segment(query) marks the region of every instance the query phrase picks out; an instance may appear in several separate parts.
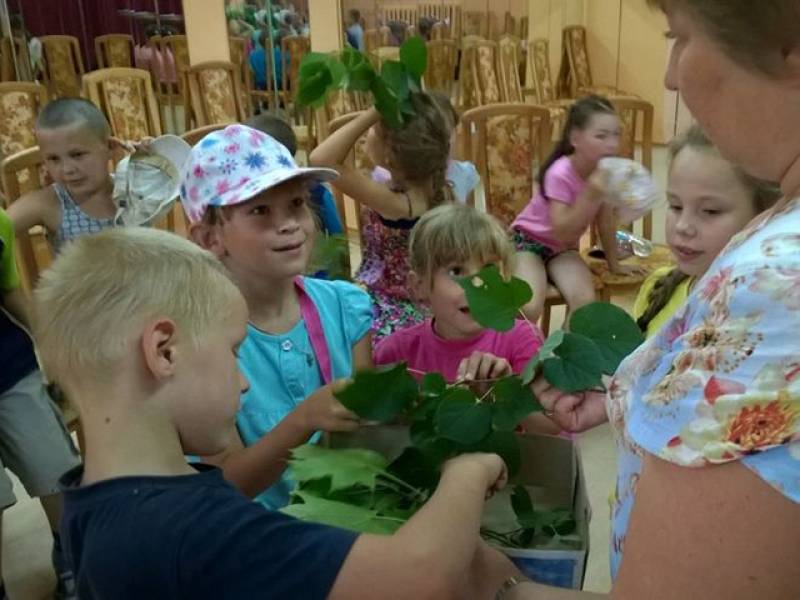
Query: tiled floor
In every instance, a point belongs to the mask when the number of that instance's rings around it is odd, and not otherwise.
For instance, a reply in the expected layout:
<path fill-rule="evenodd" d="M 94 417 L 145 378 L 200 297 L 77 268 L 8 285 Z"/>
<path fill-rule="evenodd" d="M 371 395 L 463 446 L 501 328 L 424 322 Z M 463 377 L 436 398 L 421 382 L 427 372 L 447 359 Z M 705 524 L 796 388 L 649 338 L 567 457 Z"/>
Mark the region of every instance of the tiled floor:
<path fill-rule="evenodd" d="M 32 501 L 16 481 L 18 504 L 4 512 L 2 543 L 3 573 L 7 591 L 11 600 L 41 600 L 49 597 L 55 584 L 50 567 L 51 538 L 45 517 L 38 502 Z M 616 468 L 614 447 L 609 426 L 602 426 L 578 437 L 593 515 L 590 531 L 591 546 L 584 589 L 606 593 L 610 587 L 608 560 L 609 519 L 607 497 L 613 486 Z M 657 147 L 654 158 L 654 177 L 663 186 L 666 176 L 666 151 Z M 658 207 L 654 212 L 654 241 L 663 241 L 664 207 Z M 563 320 L 563 308 L 556 307 L 552 318 L 553 328 L 557 328 Z M 633 297 L 614 298 L 615 302 L 626 308 L 630 307 Z"/>

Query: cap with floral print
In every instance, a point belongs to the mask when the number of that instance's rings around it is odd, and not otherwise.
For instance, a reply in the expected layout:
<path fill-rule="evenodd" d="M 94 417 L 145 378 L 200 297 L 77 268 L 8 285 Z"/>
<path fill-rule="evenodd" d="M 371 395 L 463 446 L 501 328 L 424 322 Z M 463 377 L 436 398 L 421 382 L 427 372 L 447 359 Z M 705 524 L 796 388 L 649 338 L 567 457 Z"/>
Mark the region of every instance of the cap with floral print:
<path fill-rule="evenodd" d="M 330 181 L 339 176 L 335 170 L 324 168 L 300 168 L 286 148 L 272 137 L 262 132 L 240 124 L 233 124 L 207 135 L 194 146 L 183 168 L 180 190 L 181 201 L 188 218 L 193 224 L 201 221 L 208 206 L 230 206 L 246 202 L 262 192 L 296 177 L 305 176 L 321 181 Z"/>

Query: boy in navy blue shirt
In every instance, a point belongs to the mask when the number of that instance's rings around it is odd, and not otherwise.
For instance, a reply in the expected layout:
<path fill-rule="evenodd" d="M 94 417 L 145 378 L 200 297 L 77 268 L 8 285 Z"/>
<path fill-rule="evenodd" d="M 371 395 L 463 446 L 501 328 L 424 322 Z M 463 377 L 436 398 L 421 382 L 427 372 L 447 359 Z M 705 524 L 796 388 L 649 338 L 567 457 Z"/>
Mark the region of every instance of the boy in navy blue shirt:
<path fill-rule="evenodd" d="M 466 454 L 445 464 L 438 490 L 421 510 L 392 536 L 359 535 L 341 529 L 301 522 L 253 503 L 223 479 L 219 469 L 187 465 L 184 454 L 213 455 L 225 450 L 237 434 L 235 425 L 240 393 L 248 387 L 237 367 L 236 351 L 246 332 L 247 310 L 243 297 L 214 256 L 178 236 L 154 229 L 120 228 L 80 238 L 68 245 L 42 277 L 34 295 L 34 330 L 47 376 L 61 386 L 79 409 L 86 440 L 85 464 L 61 478 L 64 492 L 63 545 L 75 572 L 80 600 L 163 598 L 306 598 L 490 598 L 516 570 L 506 558 L 479 541 L 480 517 L 485 494 L 505 485 L 505 467 L 498 455 Z"/>

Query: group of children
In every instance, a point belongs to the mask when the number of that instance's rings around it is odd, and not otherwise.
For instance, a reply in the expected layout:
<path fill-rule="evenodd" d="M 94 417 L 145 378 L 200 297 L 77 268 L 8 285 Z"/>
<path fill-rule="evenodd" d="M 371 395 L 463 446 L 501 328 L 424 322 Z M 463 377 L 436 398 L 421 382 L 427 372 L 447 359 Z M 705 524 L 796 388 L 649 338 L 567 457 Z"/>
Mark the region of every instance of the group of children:
<path fill-rule="evenodd" d="M 106 166 L 115 147 L 102 114 L 89 101 L 62 98 L 42 109 L 35 131 L 53 185 L 18 200 L 0 220 L 2 305 L 19 324 L 0 314 L 4 365 L 20 361 L 0 382 L 0 428 L 27 436 L 19 445 L 0 448 L 2 463 L 19 473 L 30 494 L 41 497 L 54 528 L 58 515 L 57 476 L 64 472 L 65 512 L 56 548 L 64 547 L 82 599 L 178 596 L 209 597 L 224 589 L 229 597 L 369 597 L 376 588 L 393 597 L 487 596 L 516 572 L 510 563 L 478 540 L 483 497 L 506 483 L 503 462 L 494 455 L 465 455 L 446 464 L 438 490 L 427 505 L 392 537 L 361 535 L 293 521 L 275 511 L 287 504 L 294 484 L 285 472 L 290 451 L 324 431 L 353 431 L 360 420 L 336 400 L 334 393 L 355 371 L 404 360 L 417 375 L 438 371 L 450 382 L 491 379 L 520 371 L 543 342 L 540 330 L 523 320 L 507 334 L 485 330 L 473 320 L 457 279 L 492 264 L 531 283 L 535 298 L 524 312 L 535 323 L 549 278 L 562 291 L 572 310 L 594 299 L 590 275 L 574 249 L 588 227 L 597 223 L 611 269 L 621 269 L 615 253 L 613 212 L 604 201 L 604 179 L 597 162 L 617 152 L 620 126 L 611 104 L 598 96 L 580 100 L 571 108 L 562 139 L 540 170 L 538 192 L 508 231 L 464 201 L 477 183 L 473 168 L 450 158 L 458 116 L 443 96 L 413 94 L 414 115 L 403 128 L 387 127 L 373 108 L 338 130 L 311 152 L 308 169 L 296 166 L 290 137 L 269 119 L 233 125 L 209 134 L 193 147 L 182 173 L 181 201 L 189 221 L 189 242 L 173 234 L 145 229 L 111 229 L 113 183 Z M 650 333 L 674 310 L 734 233 L 777 198 L 773 187 L 749 179 L 719 156 L 700 132 L 694 129 L 674 147 L 668 194 L 667 238 L 678 266 L 648 278 L 635 308 L 641 327 Z M 45 373 L 79 409 L 87 443 L 82 467 L 44 390 L 29 341 L 17 324 L 27 325 L 26 306 L 13 263 L 13 229 L 23 231 L 42 224 L 58 256 L 34 292 L 34 334 Z M 324 205 L 333 206 L 321 182 L 330 182 L 363 206 L 363 261 L 354 284 L 305 276 Z M 365 131 L 375 171 L 370 177 L 347 165 L 346 154 Z M 540 415 L 522 424 L 530 432 L 559 433 L 548 417 Z M 33 397 L 40 415 L 32 437 Z M 187 465 L 186 455 L 200 456 L 200 464 Z M 3 494 L 3 508 L 13 504 L 13 495 Z"/>

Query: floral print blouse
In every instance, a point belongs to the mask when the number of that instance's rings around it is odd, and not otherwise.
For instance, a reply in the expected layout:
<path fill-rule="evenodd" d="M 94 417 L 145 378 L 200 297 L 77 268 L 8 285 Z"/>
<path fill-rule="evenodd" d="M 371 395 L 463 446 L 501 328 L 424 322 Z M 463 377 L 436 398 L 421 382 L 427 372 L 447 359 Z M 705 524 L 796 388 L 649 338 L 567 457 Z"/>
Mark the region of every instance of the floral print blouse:
<path fill-rule="evenodd" d="M 623 362 L 610 386 L 607 410 L 616 435 L 619 459 L 617 482 L 612 510 L 611 559 L 612 577 L 618 570 L 645 452 L 682 466 L 696 468 L 738 460 L 789 499 L 800 504 L 800 200 L 795 200 L 762 222 L 753 224 L 734 238 L 694 288 L 683 308 L 656 334 Z"/>

